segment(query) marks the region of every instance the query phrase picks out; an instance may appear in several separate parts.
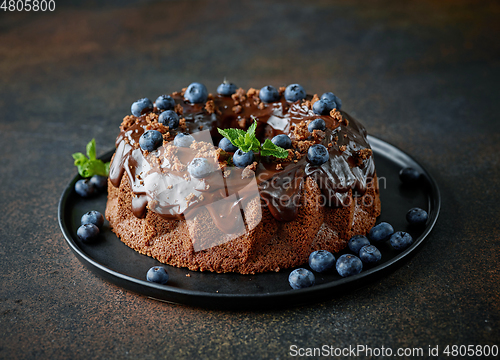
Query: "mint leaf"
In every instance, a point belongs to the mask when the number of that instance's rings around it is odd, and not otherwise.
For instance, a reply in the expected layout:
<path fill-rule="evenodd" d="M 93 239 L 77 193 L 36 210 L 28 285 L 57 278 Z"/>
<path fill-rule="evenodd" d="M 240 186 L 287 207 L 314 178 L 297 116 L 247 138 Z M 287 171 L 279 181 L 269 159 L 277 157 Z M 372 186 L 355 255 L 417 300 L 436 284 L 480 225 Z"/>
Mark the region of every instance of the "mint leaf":
<path fill-rule="evenodd" d="M 90 160 L 95 160 L 96 158 L 96 146 L 95 139 L 93 139 L 87 144 L 86 149 L 87 155 Z"/>
<path fill-rule="evenodd" d="M 267 139 L 266 139 L 264 143 L 262 145 L 260 153 L 263 156 L 273 156 L 279 158 L 287 158 L 289 154 L 287 150 L 280 147 L 274 144 L 271 140 Z"/>
<path fill-rule="evenodd" d="M 87 144 L 86 148 L 88 159 L 84 154 L 79 152 L 72 154 L 74 160 L 74 164 L 77 168 L 79 173 L 82 177 L 87 178 L 94 175 L 109 176 L 109 170 L 110 162 L 105 163 L 101 160 L 96 158 L 96 149 L 95 138 Z"/>
<path fill-rule="evenodd" d="M 243 137 L 245 136 L 246 132 L 240 129 L 231 128 L 227 129 L 222 129 L 218 128 L 218 132 L 223 136 L 229 140 L 230 140 L 233 145 L 238 146 L 235 142 L 238 138 Z"/>

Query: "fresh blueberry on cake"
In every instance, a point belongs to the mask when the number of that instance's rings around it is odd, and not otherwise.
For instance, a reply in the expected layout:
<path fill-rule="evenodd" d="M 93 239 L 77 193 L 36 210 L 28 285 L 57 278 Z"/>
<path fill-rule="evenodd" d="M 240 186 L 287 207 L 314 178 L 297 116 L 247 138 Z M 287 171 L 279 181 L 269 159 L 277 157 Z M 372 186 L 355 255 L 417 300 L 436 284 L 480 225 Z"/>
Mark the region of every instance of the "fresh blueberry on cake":
<path fill-rule="evenodd" d="M 326 128 L 326 124 L 324 120 L 322 119 L 316 119 L 312 121 L 311 121 L 308 126 L 308 131 L 312 133 L 315 130 L 319 130 L 324 131 Z"/>
<path fill-rule="evenodd" d="M 275 102 L 279 100 L 280 96 L 277 89 L 274 87 L 270 85 L 269 85 L 262 88 L 259 93 L 259 97 L 263 102 L 268 103 Z"/>
<path fill-rule="evenodd" d="M 289 102 L 295 102 L 306 98 L 306 93 L 304 89 L 301 85 L 297 84 L 293 84 L 288 86 L 287 86 L 284 93 L 285 99 Z"/>
<path fill-rule="evenodd" d="M 194 141 L 194 140 L 193 136 L 188 133 L 178 133 L 175 137 L 173 141 L 174 145 L 180 147 L 188 148 Z"/>
<path fill-rule="evenodd" d="M 163 140 L 163 138 L 162 133 L 156 130 L 148 130 L 142 134 L 139 140 L 139 144 L 142 150 L 148 151 L 151 152 L 155 150 L 162 144 Z"/>
<path fill-rule="evenodd" d="M 311 146 L 308 150 L 307 157 L 310 163 L 317 166 L 321 165 L 326 162 L 327 162 L 329 158 L 329 154 L 328 150 L 324 145 L 320 144 L 316 144 Z"/>
<path fill-rule="evenodd" d="M 283 134 L 279 134 L 279 135 L 274 136 L 271 140 L 273 144 L 284 149 L 289 149 L 292 147 L 292 143 L 290 137 L 287 135 Z"/>
<path fill-rule="evenodd" d="M 217 92 L 219 95 L 226 96 L 230 96 L 235 93 L 236 93 L 237 87 L 232 83 L 225 81 L 217 87 Z"/>
<path fill-rule="evenodd" d="M 230 140 L 226 138 L 222 138 L 219 142 L 218 147 L 223 150 L 227 152 L 236 152 L 238 149 L 239 148 L 232 144 Z"/>
<path fill-rule="evenodd" d="M 325 115 L 329 114 L 331 110 L 335 108 L 335 103 L 333 103 L 325 99 L 320 99 L 313 104 L 313 110 L 315 114 L 321 115 Z"/>
<path fill-rule="evenodd" d="M 331 92 L 327 92 L 323 94 L 322 94 L 320 98 L 321 100 L 325 100 L 329 102 L 330 103 L 332 108 L 336 108 L 339 110 L 341 109 L 342 105 L 341 99 Z"/>
<path fill-rule="evenodd" d="M 244 152 L 240 149 L 239 149 L 234 153 L 233 157 L 233 161 L 234 165 L 240 168 L 245 168 L 250 165 L 255 161 L 255 157 L 253 151 L 245 152 Z"/>
<path fill-rule="evenodd" d="M 148 112 L 152 111 L 154 107 L 152 101 L 147 98 L 143 98 L 136 101 L 131 105 L 131 109 L 132 115 L 138 117 Z"/>
<path fill-rule="evenodd" d="M 184 95 L 187 100 L 192 104 L 204 103 L 207 100 L 208 94 L 207 88 L 203 84 L 195 82 L 191 84 L 190 84 L 186 90 Z"/>
<path fill-rule="evenodd" d="M 158 122 L 164 125 L 169 127 L 169 129 L 174 130 L 179 126 L 179 117 L 175 111 L 171 110 L 166 110 L 160 114 L 158 118 Z"/>
<path fill-rule="evenodd" d="M 169 95 L 160 95 L 156 100 L 154 106 L 159 110 L 173 110 L 175 107 L 175 102 L 171 96 Z"/>

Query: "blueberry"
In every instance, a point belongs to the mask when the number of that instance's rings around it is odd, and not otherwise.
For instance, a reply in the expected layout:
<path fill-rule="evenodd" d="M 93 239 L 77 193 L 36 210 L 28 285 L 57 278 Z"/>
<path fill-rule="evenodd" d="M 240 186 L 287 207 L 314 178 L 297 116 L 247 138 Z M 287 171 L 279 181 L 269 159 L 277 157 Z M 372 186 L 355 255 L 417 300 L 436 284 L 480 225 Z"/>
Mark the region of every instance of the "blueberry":
<path fill-rule="evenodd" d="M 373 245 L 365 245 L 360 249 L 359 253 L 359 257 L 361 261 L 367 264 L 374 264 L 378 262 L 381 258 L 382 256 L 380 251 Z"/>
<path fill-rule="evenodd" d="M 290 286 L 294 289 L 299 289 L 309 287 L 315 284 L 315 279 L 314 274 L 310 271 L 306 269 L 302 268 L 294 269 L 290 274 L 288 278 Z"/>
<path fill-rule="evenodd" d="M 163 141 L 163 137 L 161 133 L 159 131 L 155 130 L 149 130 L 145 132 L 144 132 L 139 139 L 139 144 L 142 150 L 151 152 L 152 151 L 156 150 L 158 147 L 162 145 Z"/>
<path fill-rule="evenodd" d="M 190 163 L 188 166 L 188 171 L 191 175 L 192 176 L 196 178 L 203 178 L 207 176 L 211 173 L 212 173 L 214 169 L 212 164 L 208 159 L 204 158 L 194 158 Z"/>
<path fill-rule="evenodd" d="M 249 165 L 250 165 L 255 161 L 255 157 L 253 151 L 245 152 L 247 153 L 243 152 L 240 148 L 234 153 L 233 158 L 233 164 L 238 167 L 243 168 L 244 168 Z"/>
<path fill-rule="evenodd" d="M 393 234 L 390 238 L 390 242 L 393 248 L 397 250 L 403 250 L 405 249 L 413 243 L 413 239 L 411 235 L 407 233 L 402 231 L 398 231 Z"/>
<path fill-rule="evenodd" d="M 381 242 L 389 239 L 390 236 L 394 233 L 394 229 L 393 228 L 389 223 L 385 222 L 381 222 L 381 223 L 373 227 L 372 228 L 369 233 L 368 236 L 369 239 L 374 242 Z"/>
<path fill-rule="evenodd" d="M 269 85 L 262 88 L 259 93 L 259 98 L 264 102 L 269 103 L 273 102 L 278 101 L 280 96 L 279 95 L 278 90 L 274 87 L 270 85 Z"/>
<path fill-rule="evenodd" d="M 176 129 L 179 125 L 179 117 L 175 111 L 171 110 L 166 110 L 159 115 L 158 122 L 164 125 L 169 127 L 169 129 Z"/>
<path fill-rule="evenodd" d="M 313 112 L 319 115 L 328 115 L 333 108 L 335 108 L 336 104 L 328 101 L 325 99 L 320 99 L 313 104 Z"/>
<path fill-rule="evenodd" d="M 231 143 L 231 141 L 226 138 L 222 138 L 217 146 L 221 149 L 227 152 L 236 152 L 238 148 L 239 147 L 237 147 Z"/>
<path fill-rule="evenodd" d="M 175 107 L 175 102 L 173 98 L 171 96 L 167 95 L 161 95 L 156 99 L 155 104 L 155 105 L 158 110 L 173 110 Z"/>
<path fill-rule="evenodd" d="M 334 255 L 330 252 L 325 250 L 318 250 L 320 251 L 315 251 L 310 254 L 309 259 L 309 265 L 311 269 L 317 272 L 324 272 L 332 268 L 335 264 L 335 259 Z"/>
<path fill-rule="evenodd" d="M 77 194 L 83 197 L 89 197 L 93 196 L 96 192 L 96 190 L 90 179 L 81 179 L 76 182 L 74 187 Z"/>
<path fill-rule="evenodd" d="M 91 185 L 92 184 L 96 189 L 97 190 L 102 191 L 106 190 L 107 186 L 107 177 L 99 175 L 95 175 L 90 178 Z"/>
<path fill-rule="evenodd" d="M 207 89 L 204 85 L 200 83 L 194 82 L 189 85 L 185 92 L 184 96 L 189 102 L 193 104 L 198 103 L 205 103 L 208 97 L 208 93 Z"/>
<path fill-rule="evenodd" d="M 96 226 L 100 229 L 101 229 L 104 223 L 104 217 L 100 212 L 93 210 L 84 214 L 81 218 L 81 225 L 90 224 L 92 224 Z"/>
<path fill-rule="evenodd" d="M 333 108 L 335 108 L 338 110 L 340 110 L 342 106 L 342 102 L 341 99 L 331 92 L 326 92 L 328 93 L 324 93 L 320 98 L 320 99 L 324 99 L 332 103 L 334 103 Z"/>
<path fill-rule="evenodd" d="M 308 131 L 312 133 L 315 130 L 320 130 L 325 131 L 326 129 L 326 124 L 324 120 L 319 118 L 312 121 L 308 124 Z"/>
<path fill-rule="evenodd" d="M 168 274 L 165 268 L 161 266 L 154 266 L 148 270 L 146 277 L 147 281 L 161 284 L 165 284 L 168 282 L 169 278 Z"/>
<path fill-rule="evenodd" d="M 275 145 L 280 147 L 284 149 L 289 149 L 292 147 L 292 143 L 290 137 L 284 134 L 280 134 L 275 136 L 271 139 L 271 142 Z"/>
<path fill-rule="evenodd" d="M 141 116 L 141 115 L 153 110 L 153 103 L 147 98 L 143 98 L 138 100 L 131 105 L 131 111 L 133 115 L 137 117 Z"/>
<path fill-rule="evenodd" d="M 409 210 L 406 215 L 406 218 L 409 224 L 414 225 L 424 225 L 426 222 L 428 218 L 428 214 L 425 210 L 416 207 Z"/>
<path fill-rule="evenodd" d="M 340 256 L 336 263 L 336 269 L 340 276 L 346 277 L 358 274 L 362 271 L 363 265 L 361 260 L 357 256 L 350 254 L 345 254 Z"/>
<path fill-rule="evenodd" d="M 193 136 L 188 133 L 180 133 L 176 135 L 174 139 L 174 145 L 178 147 L 190 147 L 190 146 L 194 141 L 194 140 Z"/>
<path fill-rule="evenodd" d="M 407 167 L 400 170 L 399 177 L 402 183 L 407 184 L 415 184 L 419 181 L 421 173 L 416 170 L 416 169 L 409 167 Z"/>
<path fill-rule="evenodd" d="M 310 163 L 317 166 L 321 165 L 326 162 L 329 158 L 329 154 L 328 149 L 324 146 L 320 144 L 316 144 L 311 146 L 310 146 L 307 153 L 307 157 Z"/>
<path fill-rule="evenodd" d="M 306 97 L 306 93 L 304 89 L 301 85 L 297 84 L 293 84 L 286 87 L 284 94 L 285 98 L 288 102 L 296 102 L 296 101 L 304 99 Z"/>
<path fill-rule="evenodd" d="M 80 240 L 88 242 L 94 240 L 99 234 L 99 229 L 96 225 L 92 224 L 84 224 L 79 227 L 77 231 L 77 235 Z"/>
<path fill-rule="evenodd" d="M 349 249 L 354 253 L 358 255 L 360 250 L 363 246 L 370 245 L 370 243 L 367 237 L 362 235 L 355 235 L 349 240 L 348 245 Z"/>
<path fill-rule="evenodd" d="M 235 93 L 236 93 L 237 87 L 232 83 L 231 83 L 224 81 L 223 83 L 219 85 L 217 89 L 217 93 L 223 96 L 230 96 Z"/>

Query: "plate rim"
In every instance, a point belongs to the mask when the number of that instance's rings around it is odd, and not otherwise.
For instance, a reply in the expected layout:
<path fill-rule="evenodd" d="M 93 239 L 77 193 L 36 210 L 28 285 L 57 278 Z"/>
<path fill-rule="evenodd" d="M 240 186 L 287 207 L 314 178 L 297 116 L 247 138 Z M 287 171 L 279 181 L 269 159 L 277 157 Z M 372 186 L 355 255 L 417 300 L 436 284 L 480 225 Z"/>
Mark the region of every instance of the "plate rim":
<path fill-rule="evenodd" d="M 401 159 L 405 158 L 416 164 L 430 186 L 428 198 L 430 211 L 429 216 L 429 221 L 424 230 L 411 246 L 384 263 L 363 271 L 359 274 L 303 289 L 249 294 L 207 292 L 195 290 L 189 290 L 167 285 L 162 285 L 135 278 L 109 268 L 94 259 L 84 252 L 74 240 L 68 225 L 65 221 L 65 212 L 68 199 L 73 191 L 74 185 L 81 177 L 78 173 L 65 188 L 59 199 L 58 210 L 58 222 L 66 242 L 79 260 L 90 270 L 106 280 L 126 289 L 160 301 L 184 305 L 200 307 L 200 300 L 209 300 L 209 302 L 201 307 L 206 308 L 244 309 L 255 308 L 269 308 L 273 307 L 269 300 L 279 300 L 285 297 L 287 305 L 297 305 L 305 303 L 316 302 L 334 289 L 344 290 L 350 286 L 357 288 L 366 284 L 374 277 L 383 273 L 392 272 L 405 263 L 425 241 L 437 222 L 441 208 L 441 196 L 439 188 L 434 178 L 420 163 L 407 153 L 390 143 L 372 135 L 368 135 L 368 140 L 374 152 L 380 156 L 388 156 L 378 152 L 385 150 L 391 153 L 398 153 Z M 105 160 L 110 159 L 115 150 L 114 148 L 98 158 Z M 230 300 L 239 300 L 234 303 Z"/>

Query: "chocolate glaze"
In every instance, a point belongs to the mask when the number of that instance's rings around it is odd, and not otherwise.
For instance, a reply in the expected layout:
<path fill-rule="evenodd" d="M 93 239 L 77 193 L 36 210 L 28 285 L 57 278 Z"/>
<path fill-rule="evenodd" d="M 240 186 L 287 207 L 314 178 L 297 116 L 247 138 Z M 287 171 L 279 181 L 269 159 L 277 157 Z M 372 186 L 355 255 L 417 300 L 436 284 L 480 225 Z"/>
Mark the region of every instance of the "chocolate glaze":
<path fill-rule="evenodd" d="M 163 146 L 150 153 L 143 152 L 138 145 L 139 138 L 149 125 L 145 115 L 137 118 L 135 124 L 123 129 L 116 140 L 116 151 L 110 167 L 110 181 L 115 187 L 119 186 L 124 173 L 127 173 L 133 194 L 132 211 L 139 218 L 144 217 L 148 208 L 166 219 L 189 219 L 202 207 L 207 209 L 218 229 L 227 234 L 233 234 L 242 230 L 236 225 L 247 203 L 260 195 L 263 206 L 267 206 L 274 218 L 280 221 L 292 221 L 297 215 L 306 176 L 314 179 L 323 193 L 326 206 L 341 206 L 347 204 L 350 188 L 355 196 L 365 194 L 368 180 L 375 174 L 373 157 L 359 157 L 361 150 L 370 148 L 366 138 L 366 129 L 344 111 L 341 119 L 328 116 L 318 116 L 302 101 L 287 103 L 283 96 L 275 103 L 259 105 L 258 97 L 213 97 L 216 112 L 210 113 L 205 109 L 205 104 L 189 104 L 179 95 L 173 94 L 174 101 L 182 106 L 186 129 L 196 138 L 195 146 L 188 148 L 176 148 L 172 141 L 177 131 L 171 131 Z M 316 140 L 329 148 L 330 160 L 320 166 L 314 166 L 308 162 L 305 153 L 294 161 L 282 163 L 283 170 L 276 170 L 277 161 L 256 155 L 258 162 L 255 173 L 234 167 L 221 167 L 217 159 L 216 146 L 221 137 L 216 128 L 247 128 L 252 122 L 250 114 L 258 118 L 257 137 L 262 141 L 282 133 L 288 134 L 293 141 L 297 139 L 293 127 L 318 118 L 324 119 L 327 127 L 323 138 Z M 204 154 L 213 164 L 215 171 L 206 178 L 198 179 L 190 176 L 187 167 L 190 161 L 199 155 L 202 146 Z M 239 104 L 242 109 L 232 109 Z"/>

